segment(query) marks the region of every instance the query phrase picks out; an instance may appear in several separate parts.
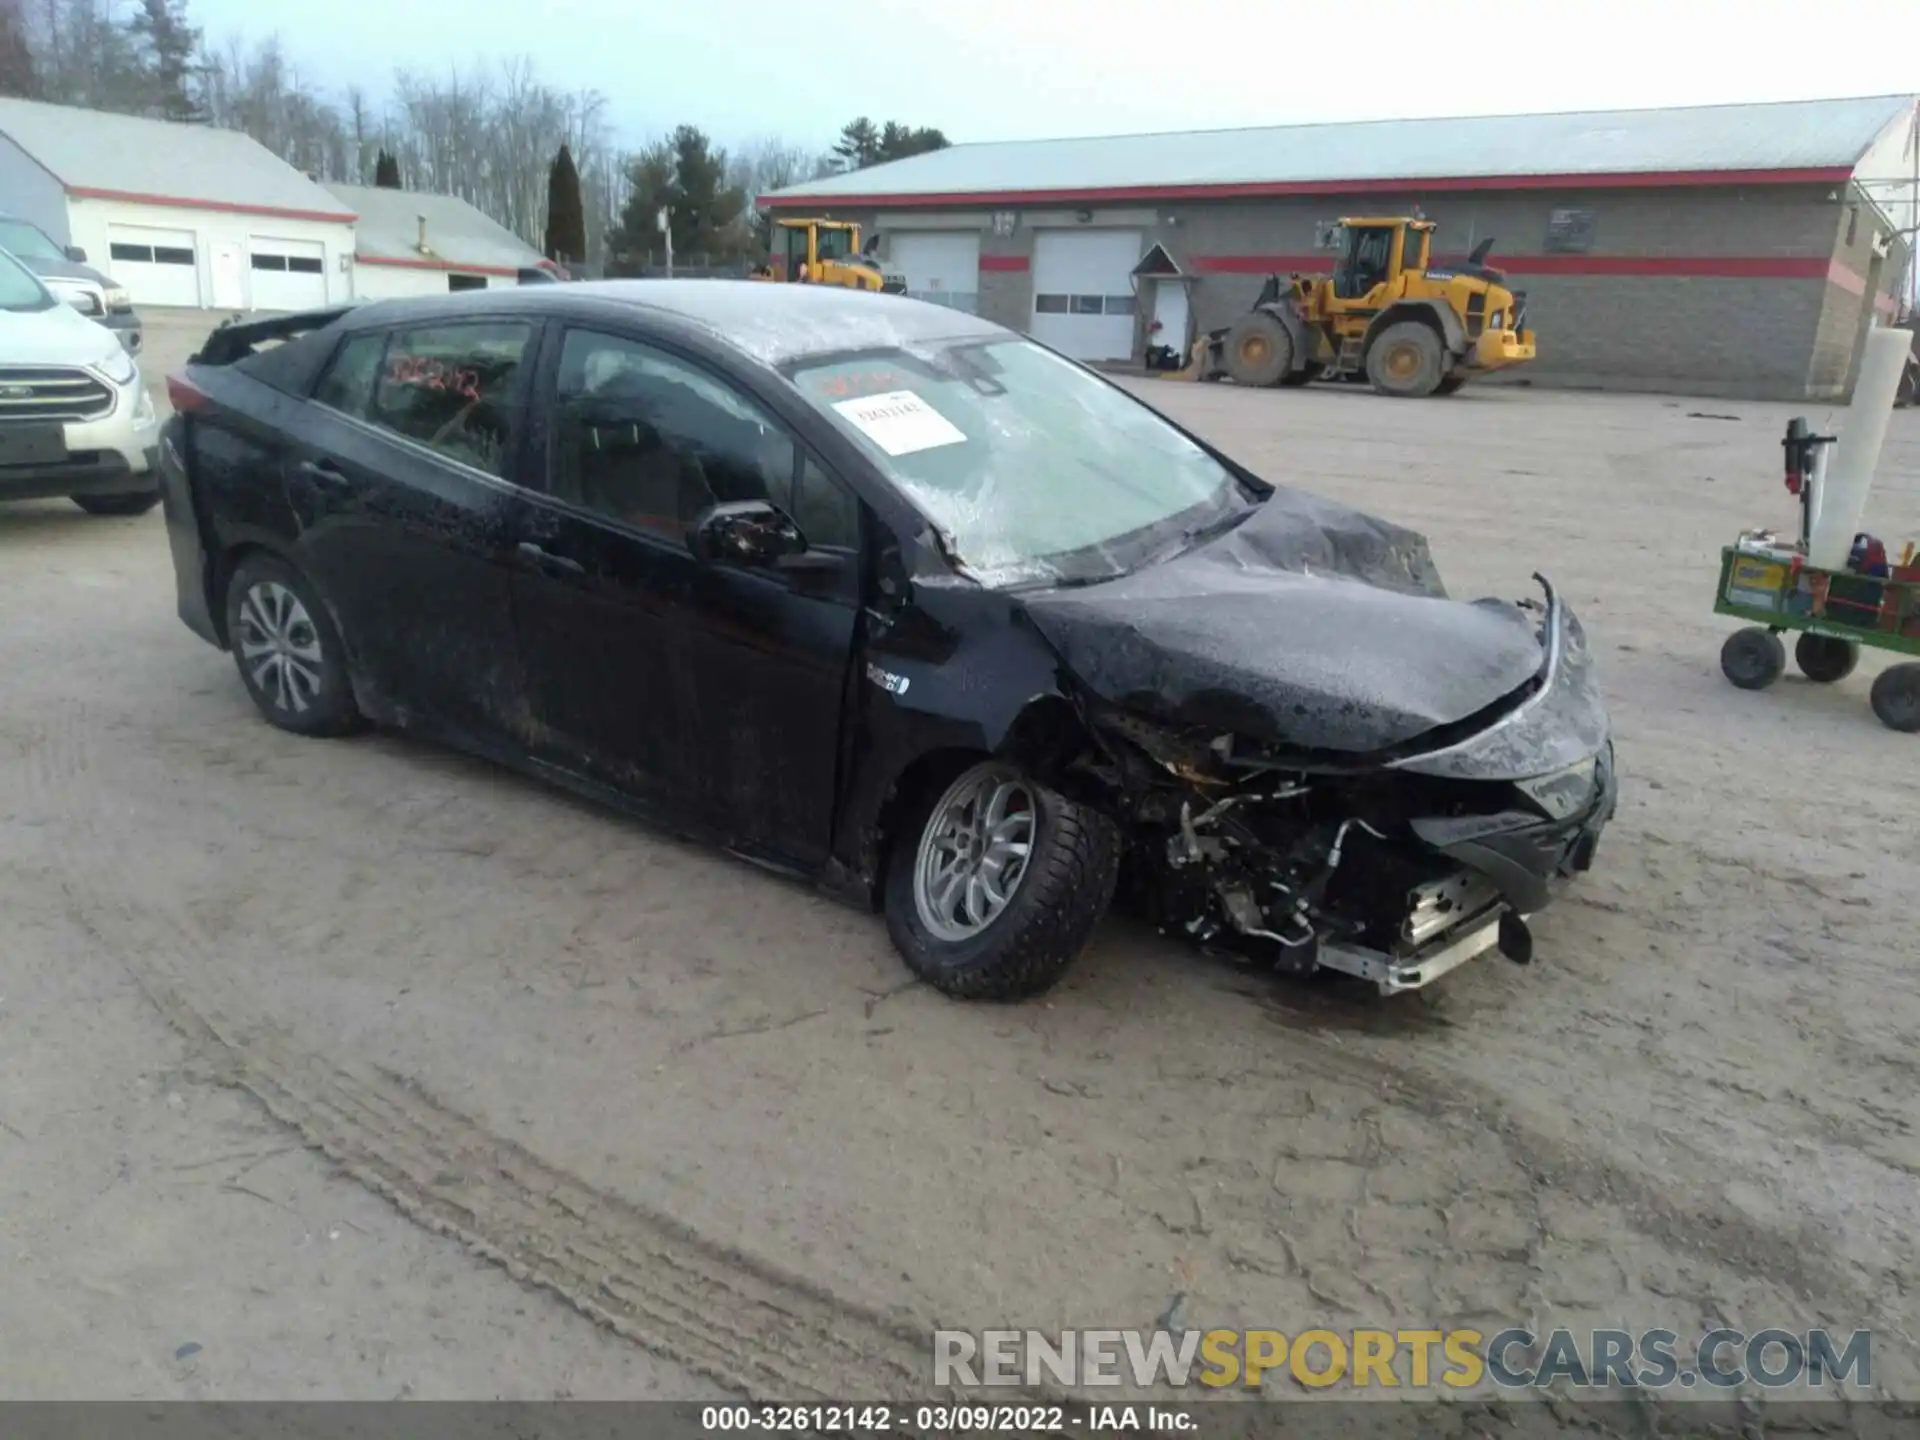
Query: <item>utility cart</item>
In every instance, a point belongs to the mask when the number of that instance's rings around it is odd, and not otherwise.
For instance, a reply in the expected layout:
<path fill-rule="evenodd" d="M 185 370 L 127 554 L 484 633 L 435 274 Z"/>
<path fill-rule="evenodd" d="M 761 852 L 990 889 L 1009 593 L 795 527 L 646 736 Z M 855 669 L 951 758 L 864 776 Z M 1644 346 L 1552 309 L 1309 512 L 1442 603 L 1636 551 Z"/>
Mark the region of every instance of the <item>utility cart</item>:
<path fill-rule="evenodd" d="M 1721 651 L 1721 670 L 1732 684 L 1747 691 L 1768 688 L 1785 672 L 1787 656 L 1782 634 L 1795 632 L 1794 660 L 1805 677 L 1819 683 L 1835 683 L 1853 673 L 1863 646 L 1916 658 L 1892 665 L 1877 677 L 1869 695 L 1874 713 L 1888 728 L 1920 733 L 1920 561 L 1911 545 L 1892 563 L 1871 536 L 1859 535 L 1845 569 L 1816 568 L 1807 559 L 1812 518 L 1817 510 L 1821 451 L 1833 438 L 1811 434 L 1803 419 L 1794 419 L 1786 429 L 1787 485 L 1803 502 L 1799 542 L 1778 540 L 1771 532 L 1748 532 L 1722 551 L 1714 611 L 1750 623 L 1729 637 Z"/>

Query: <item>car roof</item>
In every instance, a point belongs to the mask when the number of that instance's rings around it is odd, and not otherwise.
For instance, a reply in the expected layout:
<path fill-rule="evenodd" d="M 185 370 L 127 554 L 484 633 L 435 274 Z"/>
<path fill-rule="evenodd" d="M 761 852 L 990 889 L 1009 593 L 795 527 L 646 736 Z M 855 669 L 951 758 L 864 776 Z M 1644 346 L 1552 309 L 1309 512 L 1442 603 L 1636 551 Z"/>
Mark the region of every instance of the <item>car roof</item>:
<path fill-rule="evenodd" d="M 554 286 L 505 287 L 404 300 L 374 302 L 354 308 L 350 326 L 415 323 L 470 313 L 528 310 L 551 314 L 614 316 L 635 311 L 698 330 L 773 367 L 811 355 L 904 347 L 942 341 L 1014 338 L 1010 330 L 956 310 L 902 297 L 833 286 L 735 280 L 678 279 L 575 282 Z"/>

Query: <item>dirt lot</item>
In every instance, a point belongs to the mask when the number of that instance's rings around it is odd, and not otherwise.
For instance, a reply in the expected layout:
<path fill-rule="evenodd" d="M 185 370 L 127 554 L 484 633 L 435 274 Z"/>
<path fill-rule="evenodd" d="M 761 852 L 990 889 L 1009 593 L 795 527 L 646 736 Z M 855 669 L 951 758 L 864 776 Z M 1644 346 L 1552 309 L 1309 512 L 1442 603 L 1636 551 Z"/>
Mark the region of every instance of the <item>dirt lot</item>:
<path fill-rule="evenodd" d="M 1485 390 L 1427 404 L 1139 382 L 1152 399 L 1260 468 L 1426 529 L 1455 592 L 1521 595 L 1541 568 L 1580 610 L 1603 659 L 1626 785 L 1595 874 L 1537 924 L 1539 964 L 1480 961 L 1426 994 L 1385 1002 L 1344 986 L 1275 983 L 1112 924 L 1057 993 L 1018 1009 L 956 1005 L 906 981 L 878 921 L 467 759 L 389 736 L 308 743 L 256 719 L 229 664 L 176 622 L 161 519 L 94 520 L 61 503 L 0 510 L 0 1246 L 12 1263 L 0 1310 L 0 1395 L 230 1396 L 868 1394 L 923 1385 L 929 1325 L 1149 1326 L 1178 1295 L 1187 1325 L 1588 1325 L 1876 1328 L 1874 1378 L 1887 1393 L 1920 1398 L 1913 1216 L 1920 1207 L 1912 878 L 1920 851 L 1911 798 L 1920 747 L 1876 724 L 1864 696 L 1875 662 L 1832 691 L 1791 679 L 1756 697 L 1721 680 L 1709 596 L 1716 546 L 1746 522 L 1793 520 L 1778 478 L 1783 406 Z M 1920 411 L 1897 416 L 1873 519 L 1883 535 L 1920 534 Z"/>

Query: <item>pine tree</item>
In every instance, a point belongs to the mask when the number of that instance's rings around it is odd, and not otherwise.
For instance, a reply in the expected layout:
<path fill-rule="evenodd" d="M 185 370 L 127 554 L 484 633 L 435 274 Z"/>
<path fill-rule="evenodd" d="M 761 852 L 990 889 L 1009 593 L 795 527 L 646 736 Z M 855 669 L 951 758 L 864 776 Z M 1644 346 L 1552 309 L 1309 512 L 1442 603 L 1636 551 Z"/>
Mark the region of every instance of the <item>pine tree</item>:
<path fill-rule="evenodd" d="M 584 259 L 586 247 L 584 207 L 579 174 L 568 145 L 562 144 L 549 171 L 545 252 L 548 257 L 564 264 L 576 264 Z"/>
<path fill-rule="evenodd" d="M 878 158 L 881 133 L 869 118 L 862 116 L 846 124 L 832 151 L 837 167 L 844 171 L 858 170 L 874 164 Z"/>
<path fill-rule="evenodd" d="M 145 77 L 146 109 L 157 118 L 185 122 L 204 122 L 209 116 L 197 93 L 200 70 L 196 60 L 201 32 L 187 21 L 184 0 L 140 0 L 139 8 L 126 24 L 141 52 L 140 61 Z"/>
<path fill-rule="evenodd" d="M 374 183 L 377 188 L 403 189 L 397 157 L 382 147 L 377 158 Z"/>

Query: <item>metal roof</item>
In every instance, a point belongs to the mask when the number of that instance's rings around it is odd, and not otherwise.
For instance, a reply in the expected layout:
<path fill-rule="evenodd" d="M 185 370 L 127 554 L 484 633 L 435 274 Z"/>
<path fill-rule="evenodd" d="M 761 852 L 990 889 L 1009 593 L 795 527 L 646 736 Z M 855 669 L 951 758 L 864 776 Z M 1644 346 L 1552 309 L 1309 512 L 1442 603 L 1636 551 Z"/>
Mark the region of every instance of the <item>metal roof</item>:
<path fill-rule="evenodd" d="M 1168 196 L 1190 191 L 1255 194 L 1389 188 L 1405 181 L 1504 188 L 1582 177 L 1590 184 L 1730 182 L 1738 178 L 1841 179 L 1890 125 L 1913 110 L 1913 95 L 1665 109 L 1333 123 L 1076 139 L 973 143 L 789 187 L 764 198 L 776 206 L 821 199 L 912 204 L 964 199 L 1048 199 Z"/>
<path fill-rule="evenodd" d="M 541 252 L 461 198 L 442 194 L 336 184 L 326 187 L 342 204 L 357 213 L 355 253 L 359 259 L 433 265 L 445 268 L 508 272 L 545 263 Z M 426 220 L 426 240 L 432 254 L 423 254 L 419 247 L 421 216 Z"/>
<path fill-rule="evenodd" d="M 349 222 L 354 218 L 322 187 L 242 132 L 0 97 L 0 132 L 77 196 Z"/>

